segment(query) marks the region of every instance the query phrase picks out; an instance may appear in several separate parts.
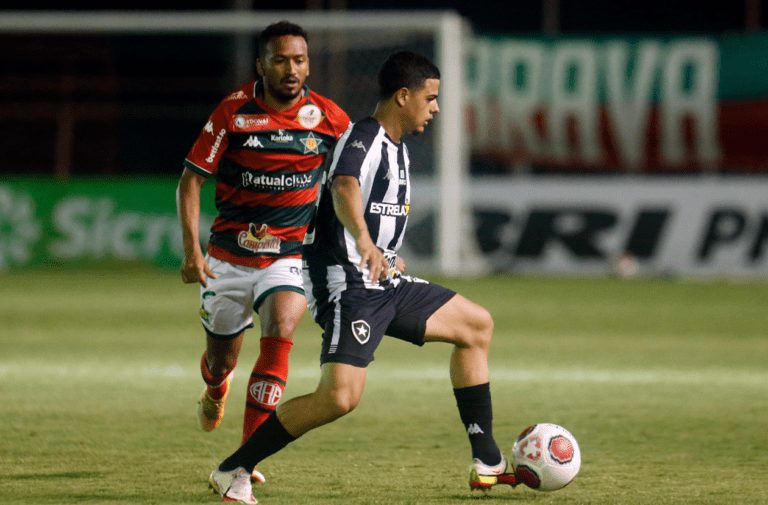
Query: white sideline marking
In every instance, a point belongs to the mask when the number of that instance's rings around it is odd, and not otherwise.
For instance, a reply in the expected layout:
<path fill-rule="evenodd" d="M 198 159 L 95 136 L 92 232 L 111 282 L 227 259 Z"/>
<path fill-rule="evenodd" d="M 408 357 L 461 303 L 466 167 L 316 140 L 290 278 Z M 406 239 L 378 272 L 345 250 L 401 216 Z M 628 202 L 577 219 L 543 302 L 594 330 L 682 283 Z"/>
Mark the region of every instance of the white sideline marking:
<path fill-rule="evenodd" d="M 534 369 L 500 370 L 491 369 L 491 382 L 575 383 L 651 384 L 728 385 L 758 386 L 768 388 L 768 371 L 728 369 L 698 369 L 689 371 L 653 369 L 618 370 L 596 369 L 562 369 L 557 371 Z M 197 378 L 200 374 L 194 365 L 186 366 L 177 363 L 133 364 L 123 361 L 118 363 L 100 362 L 64 363 L 38 360 L 23 362 L 0 362 L 0 377 L 9 379 L 36 376 L 42 378 L 92 378 L 102 380 L 156 379 L 160 378 L 177 379 Z M 374 379 L 399 380 L 448 380 L 448 368 L 433 366 L 418 368 L 395 367 L 374 363 L 369 370 L 369 378 Z M 291 378 L 311 379 L 319 378 L 319 366 L 301 366 L 290 369 Z"/>

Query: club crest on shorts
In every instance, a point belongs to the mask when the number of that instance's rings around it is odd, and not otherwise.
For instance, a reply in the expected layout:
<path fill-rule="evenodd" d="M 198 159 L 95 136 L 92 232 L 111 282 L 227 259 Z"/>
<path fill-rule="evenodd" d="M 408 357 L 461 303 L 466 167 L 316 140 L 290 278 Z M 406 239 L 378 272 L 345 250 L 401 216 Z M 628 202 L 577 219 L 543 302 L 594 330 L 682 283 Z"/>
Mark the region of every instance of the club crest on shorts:
<path fill-rule="evenodd" d="M 362 320 L 352 321 L 351 327 L 353 335 L 360 344 L 365 344 L 369 340 L 370 336 L 370 325 L 366 321 Z"/>

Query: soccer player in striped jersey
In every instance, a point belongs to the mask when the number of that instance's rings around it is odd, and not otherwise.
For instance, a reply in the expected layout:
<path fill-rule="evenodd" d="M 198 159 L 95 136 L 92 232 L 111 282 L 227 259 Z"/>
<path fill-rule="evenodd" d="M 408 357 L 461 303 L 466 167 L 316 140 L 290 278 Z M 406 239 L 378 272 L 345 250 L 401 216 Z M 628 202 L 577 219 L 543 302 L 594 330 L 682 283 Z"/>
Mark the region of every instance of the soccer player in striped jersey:
<path fill-rule="evenodd" d="M 246 440 L 252 431 L 276 408 L 285 385 L 293 333 L 307 306 L 301 278 L 301 244 L 313 213 L 324 160 L 342 134 L 350 127 L 349 117 L 338 105 L 304 85 L 309 73 L 308 36 L 300 26 L 284 21 L 269 26 L 259 35 L 258 80 L 247 83 L 223 99 L 210 116 L 184 161 L 184 170 L 178 186 L 177 201 L 183 234 L 184 256 L 181 272 L 184 283 L 200 283 L 200 315 L 207 341 L 200 367 L 205 386 L 198 403 L 198 419 L 203 430 L 210 431 L 220 425 L 232 375 L 247 327 L 253 327 L 253 311 L 259 315 L 261 335 L 259 354 L 248 383 L 242 438 Z M 218 214 L 211 229 L 206 256 L 199 247 L 200 188 L 210 178 L 216 185 L 215 201 Z"/>
<path fill-rule="evenodd" d="M 427 58 L 410 52 L 398 52 L 388 58 L 379 72 L 380 99 L 373 116 L 356 123 L 336 145 L 329 171 L 319 198 L 318 211 L 305 239 L 303 275 L 310 308 L 323 333 L 320 382 L 315 392 L 283 402 L 240 448 L 223 461 L 211 474 L 208 482 L 227 499 L 253 503 L 252 488 L 247 477 L 256 464 L 305 433 L 347 414 L 356 407 L 363 393 L 367 367 L 385 334 L 420 346 L 427 342 L 445 342 L 454 345 L 448 368 L 459 413 L 471 445 L 472 461 L 469 471 L 469 488 L 486 490 L 498 484 L 517 485 L 517 479 L 493 437 L 488 354 L 494 324 L 487 310 L 447 288 L 404 274 L 405 264 L 397 255 L 411 210 L 409 160 L 404 136 L 423 132 L 438 110 L 439 71 Z"/>

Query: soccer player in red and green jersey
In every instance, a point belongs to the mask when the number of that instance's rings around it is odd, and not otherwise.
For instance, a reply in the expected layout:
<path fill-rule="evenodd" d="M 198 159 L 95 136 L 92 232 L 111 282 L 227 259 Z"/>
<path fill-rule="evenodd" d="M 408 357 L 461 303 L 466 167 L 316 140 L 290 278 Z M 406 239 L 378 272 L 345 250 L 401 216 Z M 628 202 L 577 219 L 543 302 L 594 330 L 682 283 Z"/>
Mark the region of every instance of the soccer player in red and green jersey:
<path fill-rule="evenodd" d="M 232 374 L 240 351 L 245 329 L 253 327 L 253 311 L 259 316 L 261 334 L 260 353 L 249 379 L 242 437 L 244 441 L 277 406 L 286 382 L 293 333 L 306 308 L 301 273 L 301 246 L 314 209 L 323 163 L 339 137 L 350 127 L 349 116 L 335 103 L 304 85 L 309 73 L 308 36 L 300 26 L 284 21 L 270 25 L 259 35 L 259 55 L 255 65 L 260 78 L 246 84 L 226 97 L 214 110 L 185 159 L 177 193 L 177 205 L 183 233 L 184 256 L 181 272 L 184 283 L 200 283 L 200 315 L 207 342 L 200 366 L 205 386 L 198 403 L 198 417 L 202 430 L 211 431 L 221 423 Z M 217 216 L 211 228 L 206 256 L 201 250 L 199 238 L 200 197 L 202 185 L 210 178 L 215 179 Z"/>

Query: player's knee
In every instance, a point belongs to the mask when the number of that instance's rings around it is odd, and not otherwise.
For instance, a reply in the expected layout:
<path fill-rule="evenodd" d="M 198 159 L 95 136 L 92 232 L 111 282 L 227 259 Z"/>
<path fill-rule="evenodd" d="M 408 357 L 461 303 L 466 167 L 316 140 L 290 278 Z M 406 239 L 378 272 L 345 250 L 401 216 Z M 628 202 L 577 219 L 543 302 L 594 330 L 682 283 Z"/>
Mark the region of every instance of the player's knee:
<path fill-rule="evenodd" d="M 271 325 L 264 329 L 264 333 L 266 336 L 283 338 L 286 339 L 291 339 L 296 327 L 296 324 L 292 322 L 286 322 L 284 323 Z"/>
<path fill-rule="evenodd" d="M 326 402 L 327 414 L 334 419 L 344 416 L 356 408 L 359 403 L 359 397 L 347 391 L 337 391 L 333 394 L 328 396 Z"/>
<path fill-rule="evenodd" d="M 494 327 L 493 319 L 490 313 L 483 307 L 477 306 L 468 322 L 469 329 L 466 334 L 465 346 L 470 347 L 488 348 L 492 338 Z"/>
<path fill-rule="evenodd" d="M 485 334 L 488 340 L 490 340 L 493 334 L 494 328 L 494 322 L 493 318 L 489 312 L 484 308 L 482 310 L 482 314 L 480 318 L 481 331 Z"/>
<path fill-rule="evenodd" d="M 350 400 L 349 398 L 341 396 L 335 396 L 328 399 L 325 403 L 325 416 L 329 422 L 344 416 L 352 412 L 357 405 L 357 403 Z"/>
<path fill-rule="evenodd" d="M 212 356 L 209 353 L 207 363 L 210 371 L 214 376 L 221 377 L 228 375 L 236 366 L 237 362 L 237 358 L 229 354 L 222 356 Z"/>
<path fill-rule="evenodd" d="M 277 318 L 270 318 L 270 320 L 266 322 L 262 331 L 267 336 L 284 338 L 289 339 L 291 338 L 298 324 L 298 318 L 287 315 Z"/>

